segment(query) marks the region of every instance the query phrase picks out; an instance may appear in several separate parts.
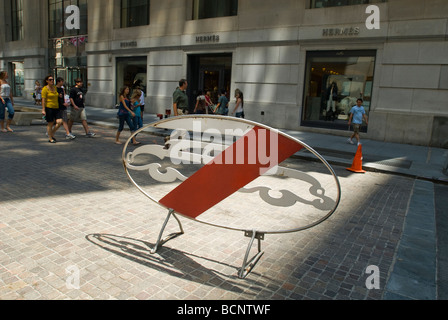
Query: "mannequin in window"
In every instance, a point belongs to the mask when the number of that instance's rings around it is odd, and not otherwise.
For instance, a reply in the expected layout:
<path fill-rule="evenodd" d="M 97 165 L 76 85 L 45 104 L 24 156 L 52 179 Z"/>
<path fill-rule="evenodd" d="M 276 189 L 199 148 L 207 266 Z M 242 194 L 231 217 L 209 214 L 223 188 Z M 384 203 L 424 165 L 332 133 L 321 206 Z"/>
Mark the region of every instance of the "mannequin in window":
<path fill-rule="evenodd" d="M 327 98 L 326 120 L 334 120 L 335 116 L 336 108 L 336 103 L 338 95 L 338 88 L 336 83 L 332 82 L 330 86 L 327 90 L 326 98 Z"/>

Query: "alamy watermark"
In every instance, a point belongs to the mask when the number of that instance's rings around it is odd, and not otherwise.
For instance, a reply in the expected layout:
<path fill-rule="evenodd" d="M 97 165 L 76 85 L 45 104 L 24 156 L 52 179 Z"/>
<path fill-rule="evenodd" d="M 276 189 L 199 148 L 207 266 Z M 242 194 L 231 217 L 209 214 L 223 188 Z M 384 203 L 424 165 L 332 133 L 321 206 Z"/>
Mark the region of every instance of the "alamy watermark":
<path fill-rule="evenodd" d="M 68 30 L 72 30 L 74 29 L 79 30 L 80 28 L 80 10 L 78 6 L 74 5 L 71 5 L 66 8 L 65 13 L 70 15 L 66 20 L 66 21 L 65 25 Z"/>
<path fill-rule="evenodd" d="M 241 129 L 225 129 L 221 131 L 215 128 L 209 128 L 203 131 L 202 128 L 202 120 L 193 121 L 193 132 L 192 136 L 186 129 L 178 129 L 173 131 L 170 138 L 170 156 L 171 162 L 175 165 L 203 164 L 232 165 L 259 165 L 264 174 L 269 169 L 278 165 L 279 159 L 279 135 L 278 131 L 259 128 L 245 132 Z M 214 156 L 223 152 L 223 145 L 226 150 L 222 156 Z M 239 139 L 235 142 L 235 138 Z"/>
<path fill-rule="evenodd" d="M 65 14 L 69 15 L 66 21 L 65 25 L 68 30 L 74 30 L 72 29 L 80 30 L 80 10 L 78 6 L 74 5 L 71 5 L 66 7 Z M 369 5 L 366 9 L 366 14 L 370 14 L 366 20 L 365 24 L 367 29 L 370 30 L 376 29 L 380 29 L 380 8 L 376 5 Z M 219 41 L 219 36 L 217 37 L 218 41 Z"/>
<path fill-rule="evenodd" d="M 370 15 L 367 19 L 365 24 L 367 29 L 370 30 L 376 29 L 379 30 L 380 28 L 380 10 L 378 6 L 374 5 L 369 5 L 366 9 L 366 14 L 370 14 Z"/>
<path fill-rule="evenodd" d="M 374 265 L 371 265 L 366 268 L 365 273 L 370 275 L 366 278 L 365 284 L 367 289 L 370 290 L 379 290 L 380 288 L 380 271 L 378 266 Z"/>
<path fill-rule="evenodd" d="M 66 285 L 67 289 L 72 290 L 79 290 L 80 288 L 80 279 L 81 274 L 80 273 L 80 269 L 76 266 L 70 266 L 65 269 L 67 276 L 66 281 Z"/>

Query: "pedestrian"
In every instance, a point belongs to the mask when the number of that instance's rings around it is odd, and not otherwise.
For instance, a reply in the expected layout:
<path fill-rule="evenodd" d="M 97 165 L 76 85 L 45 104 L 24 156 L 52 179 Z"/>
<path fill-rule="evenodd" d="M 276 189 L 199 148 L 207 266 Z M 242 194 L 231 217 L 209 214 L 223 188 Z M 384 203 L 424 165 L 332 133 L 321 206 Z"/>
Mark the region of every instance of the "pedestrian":
<path fill-rule="evenodd" d="M 35 101 L 35 105 L 41 105 L 41 96 L 42 88 L 40 83 L 37 79 L 35 82 L 35 90 L 34 95 Z"/>
<path fill-rule="evenodd" d="M 218 103 L 219 97 L 220 96 L 218 91 L 218 87 L 214 87 L 213 92 L 211 92 L 211 99 L 214 105 L 216 105 Z"/>
<path fill-rule="evenodd" d="M 57 89 L 55 85 L 55 80 L 53 76 L 49 75 L 44 80 L 45 87 L 42 90 L 42 114 L 44 115 L 47 122 L 47 136 L 50 143 L 54 144 L 57 142 L 54 136 L 55 132 L 60 127 L 54 127 L 56 122 L 59 117 L 59 95 Z"/>
<path fill-rule="evenodd" d="M 213 112 L 214 109 L 214 105 L 211 98 L 211 92 L 212 91 L 208 90 L 207 89 L 205 97 L 207 109 L 207 115 L 209 112 L 209 110 Z"/>
<path fill-rule="evenodd" d="M 87 137 L 94 137 L 96 134 L 91 132 L 87 123 L 87 117 L 85 109 L 84 92 L 82 91 L 83 83 L 82 79 L 77 78 L 75 81 L 75 87 L 72 88 L 70 92 L 70 98 L 71 106 L 70 117 L 68 123 L 68 127 L 71 134 L 72 132 L 72 127 L 75 122 L 81 122 L 84 128 Z"/>
<path fill-rule="evenodd" d="M 131 110 L 134 112 L 135 116 L 131 119 L 133 120 L 134 130 L 137 131 L 143 127 L 143 123 L 141 106 L 141 102 L 142 92 L 140 89 L 136 89 L 133 93 L 131 99 Z"/>
<path fill-rule="evenodd" d="M 119 97 L 120 102 L 119 109 L 117 114 L 119 121 L 119 127 L 116 136 L 115 144 L 121 145 L 120 138 L 121 133 L 124 129 L 124 123 L 126 122 L 132 135 L 135 131 L 135 129 L 131 117 L 135 117 L 135 113 L 131 109 L 131 102 L 129 99 L 130 89 L 127 85 L 120 90 Z M 133 139 L 133 144 L 136 145 L 140 144 L 140 142 L 137 142 L 135 136 Z"/>
<path fill-rule="evenodd" d="M 173 106 L 174 116 L 180 116 L 187 115 L 189 114 L 189 110 L 188 97 L 186 93 L 187 87 L 188 89 L 188 84 L 186 79 L 181 79 L 179 82 L 179 87 L 177 87 L 173 94 Z M 165 144 L 164 149 L 169 149 L 171 145 L 169 142 L 170 141 L 170 137 L 168 136 L 166 137 L 165 138 Z"/>
<path fill-rule="evenodd" d="M 244 109 L 244 96 L 242 91 L 238 89 L 236 89 L 235 92 L 236 104 L 234 109 L 232 113 L 233 115 L 234 113 L 237 118 L 245 118 Z"/>
<path fill-rule="evenodd" d="M 182 78 L 179 82 L 179 88 L 178 86 L 173 94 L 173 106 L 174 116 L 177 116 L 188 115 L 189 113 L 188 97 L 186 93 L 186 92 L 188 85 L 187 80 L 183 79 Z"/>
<path fill-rule="evenodd" d="M 194 111 L 195 114 L 208 114 L 208 109 L 206 101 L 206 97 L 203 95 L 203 91 L 199 89 L 198 94 L 196 101 L 196 105 Z"/>
<path fill-rule="evenodd" d="M 143 90 L 142 82 L 144 82 L 140 79 L 139 79 L 135 81 L 134 80 L 133 89 L 135 90 L 139 90 L 141 91 L 140 104 L 141 116 L 143 122 L 143 118 L 145 109 L 145 94 Z"/>
<path fill-rule="evenodd" d="M 13 94 L 12 93 L 11 88 L 8 82 L 8 74 L 6 71 L 0 72 L 0 118 L 1 132 L 5 133 L 10 132 L 15 132 L 10 126 L 15 115 L 14 104 Z M 5 126 L 5 107 L 8 111 L 8 119 L 6 123 L 6 129 Z"/>
<path fill-rule="evenodd" d="M 353 123 L 353 131 L 354 131 L 350 138 L 349 137 L 348 141 L 351 145 L 355 143 L 351 139 L 356 138 L 358 143 L 358 147 L 361 143 L 360 142 L 360 138 L 359 133 L 364 119 L 366 123 L 367 126 L 368 124 L 368 119 L 366 115 L 366 111 L 362 105 L 364 101 L 360 98 L 358 99 L 357 100 L 357 105 L 356 105 L 352 108 L 350 112 L 350 116 L 348 124 L 349 126 Z"/>
<path fill-rule="evenodd" d="M 145 107 L 145 95 L 144 91 L 143 91 L 141 86 L 140 85 L 139 89 L 141 92 L 140 100 L 140 104 L 141 116 L 142 124 L 143 126 L 143 122 Z"/>
<path fill-rule="evenodd" d="M 76 138 L 72 133 L 71 135 L 70 130 L 68 126 L 68 115 L 67 108 L 69 105 L 69 103 L 67 103 L 65 98 L 66 96 L 65 90 L 63 85 L 64 83 L 64 79 L 60 77 L 59 76 L 56 80 L 56 87 L 58 92 L 59 98 L 58 96 L 59 108 L 59 116 L 57 120 L 56 121 L 56 127 L 58 128 L 53 131 L 56 132 L 59 127 L 62 126 L 64 127 L 66 134 L 66 140 L 73 140 Z"/>
<path fill-rule="evenodd" d="M 214 113 L 221 115 L 228 115 L 228 107 L 229 101 L 226 96 L 226 91 L 223 89 L 222 88 L 220 97 L 219 97 L 217 106 L 215 108 Z"/>

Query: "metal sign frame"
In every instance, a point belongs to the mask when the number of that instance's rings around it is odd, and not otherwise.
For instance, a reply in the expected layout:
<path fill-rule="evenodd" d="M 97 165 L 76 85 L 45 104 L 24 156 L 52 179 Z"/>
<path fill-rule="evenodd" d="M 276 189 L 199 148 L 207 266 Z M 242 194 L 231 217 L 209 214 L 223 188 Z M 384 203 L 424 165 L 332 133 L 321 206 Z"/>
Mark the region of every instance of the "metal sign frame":
<path fill-rule="evenodd" d="M 178 214 L 190 220 L 211 226 L 236 231 L 242 231 L 246 237 L 251 239 L 248 245 L 238 276 L 243 279 L 250 273 L 263 254 L 261 247 L 261 243 L 267 234 L 283 234 L 299 232 L 312 228 L 322 223 L 331 217 L 335 212 L 340 203 L 341 197 L 341 186 L 338 178 L 334 170 L 324 158 L 319 153 L 303 142 L 293 137 L 262 124 L 257 123 L 249 120 L 237 118 L 231 118 L 224 116 L 191 115 L 173 118 L 168 118 L 148 125 L 135 132 L 127 141 L 123 148 L 122 159 L 125 172 L 132 184 L 149 199 L 168 210 L 168 214 L 160 231 L 159 236 L 155 245 L 150 254 L 155 254 L 164 243 L 177 237 L 185 233 L 180 220 L 176 214 Z M 154 129 L 163 129 L 167 123 L 182 118 L 183 121 L 208 120 L 236 121 L 249 126 L 262 128 L 266 130 L 277 132 L 280 135 L 297 143 L 313 155 L 322 162 L 334 179 L 337 193 L 334 206 L 326 215 L 310 224 L 293 229 L 272 231 L 266 230 L 250 230 L 218 225 L 194 219 L 162 204 L 143 189 L 132 177 L 128 169 L 132 167 L 132 160 L 127 153 L 127 149 L 131 143 L 133 138 L 144 131 Z M 168 223 L 173 216 L 179 225 L 179 232 L 171 234 L 162 240 L 163 234 Z M 258 245 L 258 252 L 249 260 L 250 251 L 256 238 Z"/>

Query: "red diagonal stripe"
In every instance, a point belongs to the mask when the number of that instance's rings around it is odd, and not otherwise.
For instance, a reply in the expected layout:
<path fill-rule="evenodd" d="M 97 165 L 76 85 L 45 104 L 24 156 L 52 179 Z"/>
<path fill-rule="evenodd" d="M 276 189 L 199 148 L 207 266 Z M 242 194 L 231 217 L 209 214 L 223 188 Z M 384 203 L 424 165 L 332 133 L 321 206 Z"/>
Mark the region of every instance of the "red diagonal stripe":
<path fill-rule="evenodd" d="M 203 213 L 228 197 L 259 177 L 265 172 L 282 162 L 303 148 L 299 143 L 269 130 L 258 127 L 254 127 L 254 129 L 231 146 L 215 158 L 213 162 L 203 167 L 192 176 L 159 201 L 159 203 L 181 214 L 195 219 Z M 276 146 L 271 146 L 271 137 L 275 138 L 278 150 L 278 157 L 270 157 L 271 153 L 276 151 Z M 256 138 L 256 148 L 253 144 L 249 145 L 248 141 L 253 141 L 254 134 Z M 244 162 L 239 157 L 243 156 L 237 153 L 244 149 Z M 266 145 L 266 151 L 258 149 L 258 145 Z M 267 156 L 271 160 L 270 163 L 262 163 Z M 264 155 L 254 157 L 253 152 Z"/>

